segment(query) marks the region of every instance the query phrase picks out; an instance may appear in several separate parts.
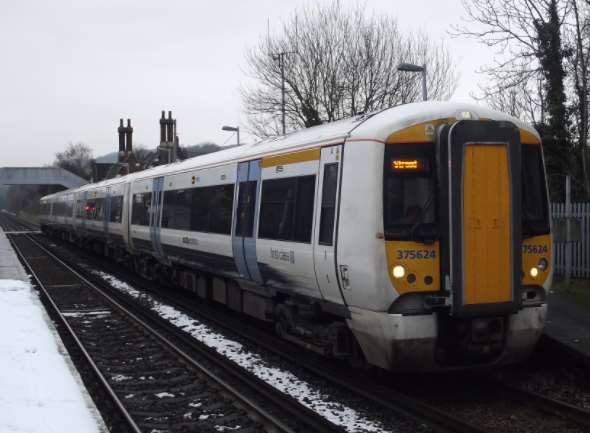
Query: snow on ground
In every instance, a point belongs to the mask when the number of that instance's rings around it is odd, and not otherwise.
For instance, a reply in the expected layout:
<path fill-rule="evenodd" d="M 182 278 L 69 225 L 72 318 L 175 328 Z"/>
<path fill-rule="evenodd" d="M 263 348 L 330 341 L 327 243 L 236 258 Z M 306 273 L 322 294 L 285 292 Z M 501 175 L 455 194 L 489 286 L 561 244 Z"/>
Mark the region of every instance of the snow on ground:
<path fill-rule="evenodd" d="M 0 433 L 60 433 L 65 432 L 90 433 L 107 431 L 95 407 L 84 389 L 80 378 L 65 351 L 58 336 L 30 284 L 19 280 L 0 279 L 0 327 L 1 331 L 0 350 Z"/>
<path fill-rule="evenodd" d="M 190 334 L 196 339 L 225 356 L 282 392 L 294 398 L 299 402 L 323 416 L 335 424 L 343 427 L 349 432 L 387 432 L 379 423 L 369 419 L 346 405 L 336 402 L 331 396 L 324 393 L 317 386 L 302 379 L 290 372 L 274 366 L 257 353 L 248 350 L 239 342 L 229 339 L 213 330 L 206 325 L 171 306 L 162 303 L 147 294 L 141 292 L 111 275 L 100 271 L 91 271 L 115 288 L 135 298 L 145 300 L 152 310 L 166 320 Z"/>

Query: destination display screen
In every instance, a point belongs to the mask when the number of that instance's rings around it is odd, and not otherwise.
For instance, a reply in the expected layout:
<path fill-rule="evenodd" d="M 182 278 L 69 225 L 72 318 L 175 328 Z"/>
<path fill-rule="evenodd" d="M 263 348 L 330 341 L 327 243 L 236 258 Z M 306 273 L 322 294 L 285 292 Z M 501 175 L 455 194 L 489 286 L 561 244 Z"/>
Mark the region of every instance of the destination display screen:
<path fill-rule="evenodd" d="M 428 159 L 420 158 L 393 158 L 391 161 L 390 167 L 393 172 L 405 172 L 424 173 L 430 171 L 430 162 Z"/>

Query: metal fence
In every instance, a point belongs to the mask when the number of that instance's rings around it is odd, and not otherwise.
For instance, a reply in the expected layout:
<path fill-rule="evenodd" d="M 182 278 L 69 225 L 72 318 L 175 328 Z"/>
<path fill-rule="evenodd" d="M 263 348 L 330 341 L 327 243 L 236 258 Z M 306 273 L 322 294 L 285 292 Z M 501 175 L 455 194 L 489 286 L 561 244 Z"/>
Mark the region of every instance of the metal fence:
<path fill-rule="evenodd" d="M 580 221 L 578 240 L 572 242 L 572 277 L 586 279 L 590 278 L 590 203 L 572 203 L 571 206 L 570 216 Z M 563 275 L 565 270 L 566 258 L 566 242 L 556 242 L 554 245 L 554 263 L 556 275 Z M 551 203 L 552 219 L 566 217 L 566 203 Z"/>

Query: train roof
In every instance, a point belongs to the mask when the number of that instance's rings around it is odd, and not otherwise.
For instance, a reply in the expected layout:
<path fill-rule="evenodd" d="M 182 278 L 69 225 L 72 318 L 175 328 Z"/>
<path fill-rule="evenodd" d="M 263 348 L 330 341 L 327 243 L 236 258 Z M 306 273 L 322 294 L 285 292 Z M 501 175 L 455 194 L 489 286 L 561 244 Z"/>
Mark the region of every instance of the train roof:
<path fill-rule="evenodd" d="M 279 152 L 287 152 L 322 145 L 336 144 L 351 138 L 384 141 L 391 133 L 413 125 L 438 119 L 451 118 L 481 118 L 508 121 L 538 137 L 540 137 L 533 127 L 512 116 L 477 105 L 452 102 L 429 101 L 401 105 L 383 110 L 296 131 L 286 135 L 250 144 L 246 144 L 208 154 L 198 156 L 182 161 L 155 167 L 135 173 L 82 186 L 78 188 L 59 192 L 43 197 L 45 199 L 65 194 L 114 185 L 139 179 L 150 178 L 180 172 L 258 158 Z"/>

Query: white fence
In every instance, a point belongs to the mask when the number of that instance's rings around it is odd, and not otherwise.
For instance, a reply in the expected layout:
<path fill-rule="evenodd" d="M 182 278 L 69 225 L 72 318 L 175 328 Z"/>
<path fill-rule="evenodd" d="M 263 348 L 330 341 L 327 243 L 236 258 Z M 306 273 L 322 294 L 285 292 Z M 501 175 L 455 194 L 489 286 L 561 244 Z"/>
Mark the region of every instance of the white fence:
<path fill-rule="evenodd" d="M 571 203 L 571 217 L 579 219 L 581 223 L 580 231 L 581 233 L 581 240 L 572 242 L 572 277 L 577 278 L 590 278 L 590 203 Z M 554 256 L 555 275 L 563 275 L 565 267 L 565 259 L 566 243 L 562 242 L 554 243 Z M 565 203 L 551 203 L 552 218 L 562 218 L 566 216 L 565 211 Z"/>

